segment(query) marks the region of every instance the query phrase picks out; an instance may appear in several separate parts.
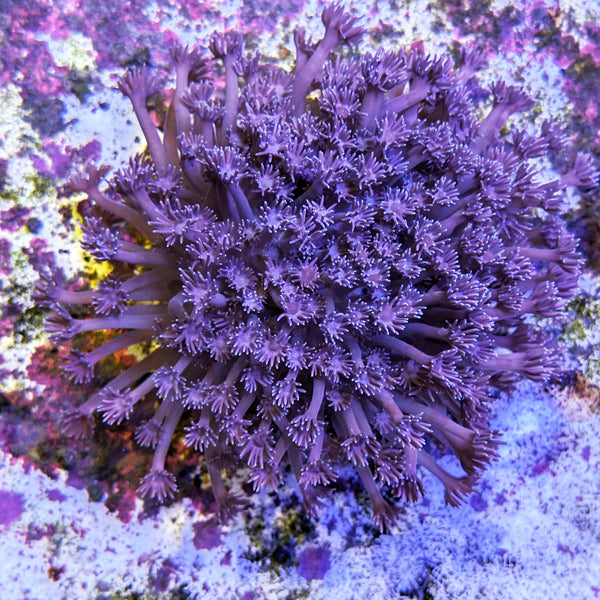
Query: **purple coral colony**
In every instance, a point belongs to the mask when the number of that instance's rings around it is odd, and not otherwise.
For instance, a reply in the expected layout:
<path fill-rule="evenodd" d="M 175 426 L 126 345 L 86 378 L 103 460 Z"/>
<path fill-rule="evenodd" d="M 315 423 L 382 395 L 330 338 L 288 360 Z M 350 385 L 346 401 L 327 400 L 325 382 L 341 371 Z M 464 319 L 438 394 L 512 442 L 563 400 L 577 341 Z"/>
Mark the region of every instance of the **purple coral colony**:
<path fill-rule="evenodd" d="M 108 425 L 132 422 L 138 444 L 155 448 L 151 469 L 140 482 L 139 493 L 163 500 L 177 493 L 176 479 L 164 466 L 174 435 L 203 455 L 222 519 L 231 516 L 244 500 L 226 490 L 223 472 L 246 467 L 255 489 L 278 486 L 284 464 L 289 464 L 300 486 L 307 510 L 313 510 L 337 478 L 336 465 L 352 463 L 372 501 L 375 522 L 382 530 L 398 518 L 397 499 L 415 501 L 423 492 L 418 463 L 443 481 L 447 502 L 455 506 L 472 490 L 479 472 L 496 454 L 498 436 L 489 427 L 489 407 L 492 390 L 509 390 L 520 376 L 543 381 L 557 370 L 557 345 L 536 322 L 558 316 L 575 289 L 580 262 L 574 241 L 560 217 L 561 191 L 568 185 L 589 185 L 593 174 L 584 157 L 558 181 L 542 182 L 533 160 L 562 145 L 561 133 L 545 122 L 540 136 L 501 131 L 509 115 L 533 106 L 523 93 L 501 82 L 491 87 L 492 106 L 484 120 L 477 120 L 468 82 L 478 65 L 476 52 L 462 51 L 460 65 L 416 51 L 381 51 L 354 59 L 330 55 L 337 46 L 356 41 L 362 32 L 355 19 L 335 4 L 323 10 L 324 38 L 313 44 L 296 31 L 296 66 L 292 73 L 243 54 L 241 36 L 229 33 L 212 36 L 208 51 L 174 45 L 170 53 L 177 80 L 161 137 L 148 112 L 146 100 L 159 91 L 160 83 L 145 67 L 127 72 L 118 85 L 132 104 L 147 142 L 148 153 L 134 157 L 100 189 L 106 169 L 89 167 L 71 183 L 87 193 L 94 207 L 84 219 L 83 246 L 97 260 L 114 262 L 112 275 L 87 291 L 71 291 L 55 270 L 44 273 L 39 296 L 52 310 L 47 322 L 53 341 L 60 344 L 85 331 L 116 330 L 114 338 L 86 354 L 73 349 L 64 367 L 78 383 L 92 379 L 95 363 L 133 345 L 145 344 L 146 356 L 116 376 L 67 417 L 71 434 L 88 435 L 96 411 Z M 465 472 L 463 477 L 450 476 L 434 459 L 439 448 L 453 450 Z"/>

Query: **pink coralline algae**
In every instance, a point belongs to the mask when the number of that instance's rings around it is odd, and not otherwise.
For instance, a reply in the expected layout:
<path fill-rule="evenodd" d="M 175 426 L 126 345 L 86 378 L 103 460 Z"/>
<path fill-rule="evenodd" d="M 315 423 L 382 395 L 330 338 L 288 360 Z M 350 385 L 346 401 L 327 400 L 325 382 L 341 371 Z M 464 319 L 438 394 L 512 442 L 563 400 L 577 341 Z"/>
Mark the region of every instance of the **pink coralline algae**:
<path fill-rule="evenodd" d="M 539 136 L 503 129 L 508 116 L 534 104 L 524 93 L 501 82 L 491 86 L 488 116 L 478 122 L 469 81 L 479 65 L 476 51 L 462 51 L 459 65 L 415 50 L 380 51 L 354 59 L 334 55 L 334 48 L 357 41 L 362 32 L 355 19 L 335 4 L 323 10 L 324 38 L 313 43 L 296 30 L 296 66 L 292 73 L 244 54 L 241 36 L 231 32 L 212 36 L 208 49 L 173 46 L 170 53 L 177 80 L 161 134 L 147 110 L 147 101 L 162 85 L 146 66 L 129 71 L 118 87 L 130 100 L 147 142 L 147 153 L 136 156 L 104 184 L 107 168 L 88 166 L 71 184 L 89 196 L 91 208 L 84 217 L 82 245 L 95 259 L 114 263 L 113 274 L 93 288 L 73 292 L 56 271 L 45 271 L 38 296 L 51 310 L 47 325 L 56 344 L 94 330 L 115 330 L 114 337 L 89 353 L 73 350 L 64 367 L 78 384 L 92 380 L 96 363 L 133 345 L 144 344 L 147 356 L 124 370 L 68 415 L 67 428 L 74 436 L 89 436 L 95 412 L 110 426 L 130 422 L 138 444 L 155 449 L 150 472 L 141 479 L 139 493 L 163 501 L 179 493 L 176 478 L 165 466 L 174 438 L 203 454 L 221 518 L 228 518 L 246 501 L 228 490 L 222 474 L 244 467 L 255 490 L 280 485 L 283 465 L 289 463 L 310 512 L 331 492 L 339 464 L 353 464 L 373 503 L 374 521 L 382 530 L 399 518 L 398 500 L 415 501 L 424 493 L 418 465 L 433 473 L 445 485 L 447 502 L 455 506 L 471 492 L 479 473 L 496 455 L 498 440 L 487 418 L 494 390 L 509 390 L 521 376 L 540 382 L 556 373 L 559 354 L 546 320 L 559 318 L 576 285 L 580 264 L 575 241 L 560 218 L 561 194 L 566 186 L 592 186 L 595 174 L 583 155 L 558 181 L 542 181 L 534 160 L 565 143 L 554 125 L 543 122 Z M 465 473 L 451 476 L 435 459 L 444 450 L 455 453 Z"/>

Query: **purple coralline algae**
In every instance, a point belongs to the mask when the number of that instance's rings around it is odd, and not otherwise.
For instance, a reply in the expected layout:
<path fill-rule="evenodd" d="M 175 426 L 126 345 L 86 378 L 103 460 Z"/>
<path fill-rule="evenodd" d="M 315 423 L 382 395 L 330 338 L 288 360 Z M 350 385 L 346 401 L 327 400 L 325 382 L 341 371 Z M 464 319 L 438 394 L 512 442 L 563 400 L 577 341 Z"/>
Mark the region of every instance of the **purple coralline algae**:
<path fill-rule="evenodd" d="M 0 490 L 0 528 L 4 529 L 10 527 L 11 523 L 20 517 L 24 508 L 24 497 L 20 494 Z"/>
<path fill-rule="evenodd" d="M 330 552 L 328 548 L 310 547 L 303 550 L 299 555 L 298 574 L 307 579 L 317 579 L 322 580 L 330 567 Z"/>
<path fill-rule="evenodd" d="M 316 43 L 295 31 L 296 63 L 292 73 L 244 54 L 239 33 L 214 34 L 207 49 L 173 44 L 170 55 L 177 79 L 161 133 L 146 106 L 163 83 L 146 67 L 132 69 L 119 81 L 119 89 L 130 99 L 148 147 L 103 184 L 108 169 L 89 165 L 70 184 L 90 196 L 82 228 L 84 249 L 96 260 L 112 262 L 112 274 L 92 288 L 74 290 L 54 268 L 44 270 L 37 297 L 51 309 L 47 324 L 54 343 L 62 344 L 84 332 L 112 330 L 115 336 L 88 353 L 73 348 L 63 366 L 77 384 L 91 381 L 97 362 L 139 344 L 145 356 L 113 378 L 65 418 L 70 434 L 89 436 L 96 412 L 108 426 L 130 422 L 139 445 L 154 448 L 151 470 L 140 480 L 139 493 L 163 501 L 178 493 L 177 479 L 165 466 L 174 438 L 203 454 L 221 519 L 229 518 L 246 500 L 228 490 L 223 474 L 244 467 L 255 490 L 280 485 L 283 465 L 289 463 L 310 512 L 333 487 L 340 463 L 353 465 L 372 501 L 374 522 L 382 529 L 394 523 L 400 512 L 397 500 L 416 501 L 423 493 L 418 464 L 444 483 L 447 503 L 455 506 L 472 491 L 479 473 L 496 455 L 498 436 L 488 425 L 493 390 L 510 390 L 521 376 L 542 382 L 557 372 L 559 353 L 547 321 L 557 319 L 575 290 L 580 264 L 576 243 L 559 215 L 565 186 L 593 186 L 595 174 L 584 155 L 558 180 L 548 180 L 537 159 L 565 144 L 559 129 L 545 121 L 536 137 L 519 130 L 505 133 L 507 117 L 534 104 L 522 91 L 500 82 L 490 87 L 488 115 L 479 120 L 470 82 L 480 62 L 476 50 L 462 50 L 457 64 L 413 50 L 383 51 L 348 59 L 331 53 L 339 46 L 357 41 L 362 32 L 355 19 L 334 3 L 323 10 L 324 37 Z M 455 453 L 465 473 L 451 476 L 435 459 L 445 449 Z"/>

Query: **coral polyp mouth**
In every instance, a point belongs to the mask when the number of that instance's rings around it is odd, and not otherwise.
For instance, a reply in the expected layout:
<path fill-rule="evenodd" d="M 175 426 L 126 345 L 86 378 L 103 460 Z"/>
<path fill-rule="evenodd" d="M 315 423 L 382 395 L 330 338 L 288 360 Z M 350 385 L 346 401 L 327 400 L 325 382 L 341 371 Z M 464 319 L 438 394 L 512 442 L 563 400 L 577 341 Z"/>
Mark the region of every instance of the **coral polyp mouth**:
<path fill-rule="evenodd" d="M 134 157 L 103 186 L 106 169 L 91 168 L 72 179 L 72 186 L 87 193 L 94 207 L 83 225 L 83 246 L 94 258 L 122 265 L 116 276 L 87 291 L 68 291 L 55 272 L 47 272 L 38 287 L 52 312 L 47 325 L 54 341 L 61 343 L 87 331 L 116 330 L 117 335 L 88 354 L 72 351 L 65 366 L 76 382 L 89 381 L 98 362 L 135 344 L 153 342 L 147 356 L 115 377 L 68 417 L 68 428 L 77 435 L 88 433 L 95 411 L 110 425 L 136 421 L 135 440 L 155 449 L 151 469 L 141 482 L 139 492 L 162 501 L 177 494 L 177 480 L 164 466 L 174 435 L 181 435 L 186 446 L 203 453 L 221 516 L 227 519 L 244 501 L 227 493 L 222 471 L 246 466 L 255 489 L 279 486 L 282 465 L 289 463 L 303 493 L 306 509 L 313 510 L 335 481 L 339 464 L 353 464 L 373 502 L 375 522 L 382 528 L 393 524 L 399 510 L 388 499 L 414 501 L 423 493 L 418 464 L 443 481 L 447 502 L 455 506 L 471 491 L 481 470 L 496 456 L 497 436 L 489 427 L 490 390 L 509 390 L 522 375 L 540 382 L 556 372 L 558 351 L 554 341 L 531 317 L 556 319 L 576 287 L 579 263 L 576 245 L 559 216 L 560 195 L 565 185 L 586 185 L 594 175 L 583 157 L 561 180 L 542 184 L 534 160 L 562 143 L 556 129 L 545 123 L 539 136 L 500 133 L 508 116 L 533 104 L 522 92 L 501 83 L 491 87 L 492 109 L 479 123 L 466 81 L 478 64 L 475 53 L 463 51 L 460 65 L 416 51 L 380 51 L 354 59 L 329 58 L 334 48 L 359 38 L 362 29 L 338 5 L 324 10 L 325 36 L 315 44 L 296 34 L 297 61 L 292 73 L 245 56 L 239 34 L 214 35 L 207 51 L 175 45 L 170 53 L 177 80 L 162 136 L 153 123 L 145 102 L 161 85 L 146 67 L 128 72 L 118 86 L 129 97 L 147 142 L 148 153 Z M 453 451 L 465 471 L 462 477 L 451 476 L 435 461 L 436 447 Z M 88 318 L 75 318 L 73 307 L 87 307 Z M 154 415 L 142 423 L 137 415 L 151 409 Z"/>

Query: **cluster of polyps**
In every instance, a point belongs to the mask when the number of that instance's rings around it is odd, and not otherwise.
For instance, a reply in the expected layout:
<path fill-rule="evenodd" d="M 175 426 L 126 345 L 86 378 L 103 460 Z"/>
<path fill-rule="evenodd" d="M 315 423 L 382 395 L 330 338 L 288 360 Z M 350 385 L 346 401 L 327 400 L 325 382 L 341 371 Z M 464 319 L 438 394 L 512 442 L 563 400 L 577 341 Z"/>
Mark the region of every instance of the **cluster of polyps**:
<path fill-rule="evenodd" d="M 50 272 L 41 286 L 53 311 L 48 324 L 56 342 L 92 330 L 116 330 L 116 336 L 88 354 L 73 351 L 65 367 L 79 383 L 92 378 L 96 362 L 135 343 L 154 342 L 147 356 L 115 377 L 68 417 L 71 432 L 86 434 L 95 411 L 109 424 L 132 422 L 138 443 L 155 448 L 151 470 L 142 480 L 139 492 L 162 500 L 177 493 L 176 478 L 164 468 L 172 437 L 180 432 L 186 444 L 203 453 L 220 511 L 226 518 L 242 500 L 226 492 L 222 472 L 244 465 L 255 488 L 279 485 L 282 462 L 290 464 L 310 510 L 326 492 L 340 463 L 353 463 L 372 500 L 375 520 L 382 528 L 394 521 L 398 510 L 382 497 L 415 500 L 422 492 L 418 463 L 444 482 L 447 501 L 455 505 L 471 490 L 478 473 L 495 454 L 496 435 L 488 429 L 489 390 L 510 388 L 519 375 L 542 381 L 556 369 L 556 346 L 529 316 L 557 317 L 576 284 L 579 261 L 574 242 L 558 215 L 563 186 L 589 183 L 593 174 L 583 158 L 558 182 L 539 184 L 533 160 L 558 143 L 555 129 L 544 124 L 541 136 L 499 133 L 509 115 L 532 105 L 525 95 L 501 82 L 489 90 L 493 106 L 481 123 L 476 120 L 466 84 L 475 66 L 474 54 L 464 53 L 461 66 L 417 52 L 381 51 L 355 59 L 329 58 L 333 49 L 360 36 L 355 20 L 334 4 L 322 13 L 327 33 L 314 45 L 298 30 L 294 73 L 244 57 L 239 35 L 215 35 L 208 47 L 216 62 L 201 50 L 176 45 L 171 54 L 177 82 L 161 136 L 148 113 L 146 99 L 159 90 L 159 81 L 144 68 L 128 72 L 118 86 L 130 99 L 148 144 L 147 154 L 135 157 L 100 190 L 106 170 L 90 168 L 71 183 L 88 194 L 96 209 L 85 219 L 83 246 L 93 257 L 120 265 L 116 274 L 89 291 L 70 291 Z M 436 463 L 434 446 L 453 450 L 465 470 L 464 477 L 451 476 Z M 89 317 L 75 319 L 69 306 L 89 307 Z"/>

